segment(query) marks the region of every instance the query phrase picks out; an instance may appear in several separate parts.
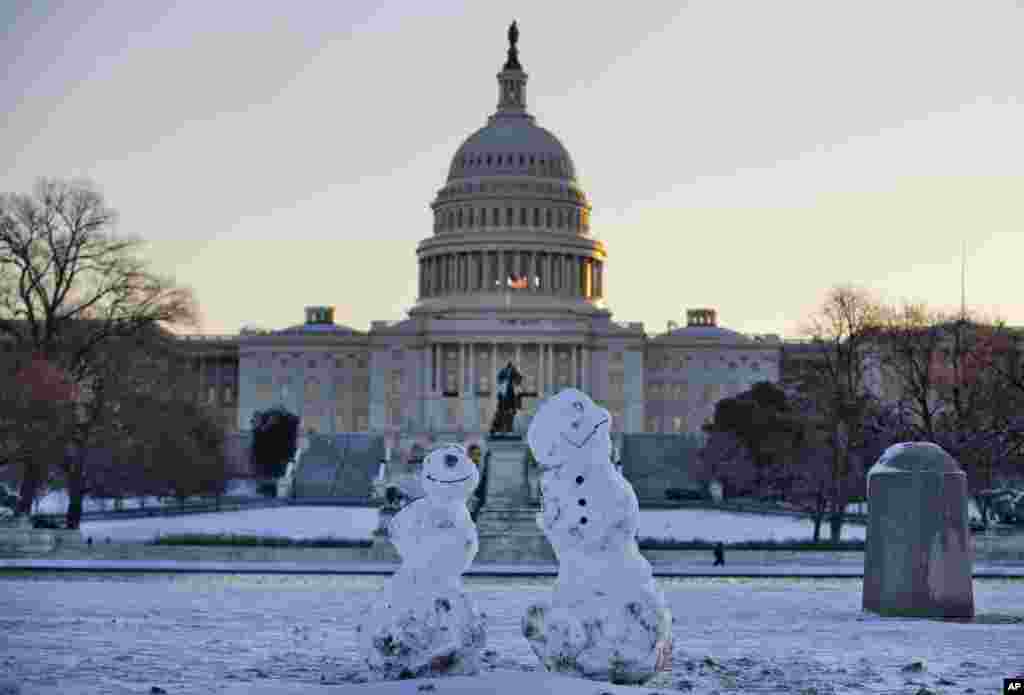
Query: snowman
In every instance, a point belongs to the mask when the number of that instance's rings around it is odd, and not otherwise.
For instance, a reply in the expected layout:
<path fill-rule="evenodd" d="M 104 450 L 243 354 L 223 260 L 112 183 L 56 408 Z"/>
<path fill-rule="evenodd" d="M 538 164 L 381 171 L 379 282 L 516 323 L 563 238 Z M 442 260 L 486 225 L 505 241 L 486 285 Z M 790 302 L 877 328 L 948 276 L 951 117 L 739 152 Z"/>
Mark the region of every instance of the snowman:
<path fill-rule="evenodd" d="M 379 680 L 450 675 L 473 675 L 478 673 L 480 652 L 486 643 L 485 616 L 478 611 L 463 587 L 461 575 L 470 565 L 478 550 L 478 535 L 465 504 L 479 482 L 479 471 L 461 445 L 447 444 L 433 449 L 424 460 L 420 480 L 425 495 L 403 508 L 390 521 L 389 536 L 402 558 L 402 564 L 374 602 L 363 611 L 358 631 L 360 646 L 372 678 Z"/>
<path fill-rule="evenodd" d="M 522 631 L 546 669 L 625 684 L 640 684 L 668 665 L 671 653 L 671 615 L 660 590 L 655 586 L 650 565 L 640 553 L 636 540 L 640 508 L 633 488 L 611 463 L 610 414 L 577 389 L 565 389 L 543 403 L 534 417 L 526 437 L 540 468 L 543 508 L 537 519 L 560 561 L 551 603 L 530 606 L 522 622 Z"/>

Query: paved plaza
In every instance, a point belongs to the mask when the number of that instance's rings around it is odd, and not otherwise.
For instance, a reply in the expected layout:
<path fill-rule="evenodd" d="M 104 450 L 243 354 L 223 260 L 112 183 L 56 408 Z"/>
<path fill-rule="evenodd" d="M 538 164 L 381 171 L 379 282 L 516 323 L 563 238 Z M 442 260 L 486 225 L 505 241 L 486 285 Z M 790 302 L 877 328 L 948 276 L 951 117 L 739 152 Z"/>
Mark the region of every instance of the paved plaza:
<path fill-rule="evenodd" d="M 383 576 L 192 574 L 8 573 L 0 575 L 0 679 L 20 683 L 22 695 L 62 693 L 148 694 L 155 685 L 170 695 L 233 692 L 248 682 L 265 694 L 274 682 L 291 693 L 290 684 L 351 684 L 360 681 L 361 671 L 355 647 L 354 617 L 384 584 Z M 860 579 L 700 578 L 659 578 L 674 615 L 674 668 L 643 688 L 642 692 L 918 693 L 922 687 L 934 693 L 996 693 L 1004 677 L 1024 669 L 1024 579 L 976 579 L 977 621 L 970 623 L 884 618 L 862 613 Z M 488 671 L 536 671 L 538 663 L 518 630 L 525 606 L 550 594 L 552 578 L 469 576 L 465 582 L 488 617 Z"/>

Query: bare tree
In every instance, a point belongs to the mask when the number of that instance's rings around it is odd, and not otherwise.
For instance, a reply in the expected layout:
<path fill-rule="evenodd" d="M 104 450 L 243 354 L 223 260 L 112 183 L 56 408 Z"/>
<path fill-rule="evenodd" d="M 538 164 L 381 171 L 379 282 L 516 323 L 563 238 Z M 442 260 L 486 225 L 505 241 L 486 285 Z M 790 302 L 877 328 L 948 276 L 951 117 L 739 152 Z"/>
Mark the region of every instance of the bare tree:
<path fill-rule="evenodd" d="M 940 393 L 943 348 L 948 346 L 947 317 L 920 304 L 906 303 L 898 309 L 888 308 L 884 310 L 885 317 L 879 340 L 880 365 L 884 373 L 883 379 L 891 380 L 898 394 L 896 399 L 905 413 L 911 416 L 910 422 L 916 422 L 918 430 L 916 440 L 935 441 L 935 430 L 945 405 Z"/>
<path fill-rule="evenodd" d="M 198 310 L 191 291 L 149 271 L 147 262 L 139 255 L 143 243 L 140 238 L 115 235 L 116 216 L 93 184 L 85 181 L 68 182 L 43 179 L 38 182 L 32 194 L 0 194 L 0 338 L 22 354 L 35 353 L 64 372 L 78 386 L 89 379 L 90 362 L 111 340 L 135 335 L 150 326 L 198 325 Z M 50 461 L 41 455 L 26 463 L 25 476 L 35 481 L 48 479 Z"/>
<path fill-rule="evenodd" d="M 831 452 L 829 499 L 831 540 L 840 541 L 844 512 L 853 490 L 845 481 L 854 469 L 853 451 L 857 448 L 863 436 L 862 425 L 872 399 L 869 387 L 872 361 L 882 320 L 881 303 L 865 290 L 844 284 L 830 290 L 819 312 L 809 320 L 803 331 L 818 349 L 816 365 L 799 386 L 801 391 L 815 401 L 816 409 L 825 417 L 829 431 L 827 442 Z"/>

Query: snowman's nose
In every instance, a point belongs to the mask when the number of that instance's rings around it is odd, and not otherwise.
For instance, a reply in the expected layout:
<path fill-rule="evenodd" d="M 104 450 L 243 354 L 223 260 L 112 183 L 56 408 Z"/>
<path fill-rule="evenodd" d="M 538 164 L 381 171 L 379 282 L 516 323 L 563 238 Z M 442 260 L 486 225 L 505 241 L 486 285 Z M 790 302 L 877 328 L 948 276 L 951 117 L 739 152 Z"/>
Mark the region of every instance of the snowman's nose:
<path fill-rule="evenodd" d="M 458 457 L 452 454 L 448 454 L 445 458 L 445 464 L 450 468 L 454 468 L 458 463 Z"/>

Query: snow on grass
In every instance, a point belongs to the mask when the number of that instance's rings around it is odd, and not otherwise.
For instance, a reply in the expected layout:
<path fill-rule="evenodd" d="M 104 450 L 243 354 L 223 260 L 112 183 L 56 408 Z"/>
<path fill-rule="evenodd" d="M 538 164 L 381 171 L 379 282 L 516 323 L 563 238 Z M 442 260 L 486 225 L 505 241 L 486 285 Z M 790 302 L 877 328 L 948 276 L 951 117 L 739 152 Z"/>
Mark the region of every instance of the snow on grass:
<path fill-rule="evenodd" d="M 109 537 L 114 541 L 148 541 L 159 535 L 190 533 L 262 535 L 304 539 L 330 536 L 349 539 L 369 539 L 378 524 L 378 510 L 370 507 L 294 507 L 290 507 L 122 520 L 83 521 L 81 528 L 83 535 L 101 539 Z M 639 537 L 672 540 L 688 541 L 698 538 L 710 541 L 730 542 L 799 539 L 811 539 L 813 526 L 808 520 L 785 516 L 698 509 L 679 509 L 675 510 L 641 510 Z M 843 528 L 843 539 L 864 539 L 865 527 L 846 523 Z"/>
<path fill-rule="evenodd" d="M 192 574 L 188 575 L 71 573 L 0 578 L 0 614 L 4 619 L 5 655 L 0 678 L 19 682 L 25 694 L 149 693 L 154 685 L 173 695 L 455 695 L 461 693 L 597 695 L 604 692 L 626 695 L 658 693 L 856 693 L 860 695 L 929 692 L 940 694 L 1001 692 L 1002 677 L 1020 674 L 1024 581 L 987 580 L 974 582 L 978 621 L 967 622 L 881 617 L 861 611 L 861 580 L 693 579 L 658 580 L 674 615 L 672 668 L 640 689 L 547 676 L 522 634 L 521 620 L 530 604 L 550 598 L 555 578 L 466 578 L 466 587 L 487 619 L 487 641 L 479 677 L 464 679 L 420 679 L 384 684 L 358 684 L 365 673 L 355 631 L 361 610 L 379 596 L 385 577 Z"/>
<path fill-rule="evenodd" d="M 378 509 L 368 507 L 296 507 L 193 514 L 136 519 L 83 521 L 80 526 L 83 536 L 104 539 L 108 537 L 114 542 L 140 542 L 152 540 L 159 535 L 174 535 L 188 533 L 272 536 L 299 539 L 330 537 L 352 539 L 369 539 L 378 522 Z"/>
<path fill-rule="evenodd" d="M 790 539 L 807 540 L 813 538 L 813 525 L 809 519 L 779 515 L 729 512 L 705 509 L 657 510 L 641 510 L 639 532 L 639 537 L 684 541 L 699 539 L 715 542 L 720 541 L 724 543 L 771 540 L 781 541 Z M 844 524 L 842 530 L 842 540 L 863 540 L 865 536 L 865 525 Z M 827 524 L 823 524 L 822 536 L 826 537 L 828 533 Z"/>

